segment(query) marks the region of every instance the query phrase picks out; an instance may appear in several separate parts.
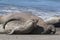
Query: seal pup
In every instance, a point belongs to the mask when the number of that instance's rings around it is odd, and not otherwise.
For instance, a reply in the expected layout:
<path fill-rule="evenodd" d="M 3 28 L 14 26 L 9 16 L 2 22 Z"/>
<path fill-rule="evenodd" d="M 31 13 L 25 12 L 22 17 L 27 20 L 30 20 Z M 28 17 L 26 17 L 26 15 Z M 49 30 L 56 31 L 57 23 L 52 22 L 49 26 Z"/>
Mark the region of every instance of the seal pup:
<path fill-rule="evenodd" d="M 45 21 L 46 23 L 50 25 L 54 25 L 56 27 L 60 27 L 60 16 L 54 16 L 50 18 Z"/>

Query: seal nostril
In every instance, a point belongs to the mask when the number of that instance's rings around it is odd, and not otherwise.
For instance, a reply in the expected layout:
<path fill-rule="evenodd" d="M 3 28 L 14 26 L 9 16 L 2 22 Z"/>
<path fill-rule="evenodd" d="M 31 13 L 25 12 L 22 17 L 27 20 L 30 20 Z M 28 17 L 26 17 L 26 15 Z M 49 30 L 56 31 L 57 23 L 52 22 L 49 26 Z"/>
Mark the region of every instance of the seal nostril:
<path fill-rule="evenodd" d="M 51 34 L 55 34 L 56 32 L 56 28 L 52 25 L 50 25 L 50 28 Z"/>

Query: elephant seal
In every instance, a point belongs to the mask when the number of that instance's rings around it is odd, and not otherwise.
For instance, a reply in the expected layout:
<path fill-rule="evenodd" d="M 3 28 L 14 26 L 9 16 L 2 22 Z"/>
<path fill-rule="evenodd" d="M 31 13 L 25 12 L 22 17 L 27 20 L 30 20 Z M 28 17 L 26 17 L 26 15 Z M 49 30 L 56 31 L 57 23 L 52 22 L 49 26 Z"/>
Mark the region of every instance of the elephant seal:
<path fill-rule="evenodd" d="M 3 16 L 2 16 L 0 21 L 2 22 L 0 23 L 4 23 L 3 29 L 4 27 L 4 30 L 6 25 L 9 21 L 10 20 L 20 19 L 19 20 L 22 18 L 26 19 L 24 20 L 34 19 L 38 19 L 39 20 L 37 24 L 38 25 L 33 27 L 37 27 L 38 26 L 43 28 L 44 30 L 44 31 L 40 33 L 45 34 L 46 33 L 50 30 L 52 30 L 50 32 L 51 34 L 53 28 L 54 30 L 54 34 L 56 31 L 54 27 L 51 29 L 50 29 L 48 29 L 52 27 L 48 25 L 44 22 L 44 20 L 39 17 L 36 16 L 31 14 L 20 13 L 16 13 L 14 14 L 10 14 Z M 40 31 L 39 30 L 39 32 L 40 32 Z"/>
<path fill-rule="evenodd" d="M 14 32 L 22 34 L 26 33 L 26 34 L 31 32 L 34 28 L 34 27 L 37 23 L 38 20 L 32 19 L 26 21 L 25 22 L 21 20 L 16 21 L 18 20 L 16 20 L 8 22 L 6 26 L 5 24 L 5 32 L 8 34 L 13 34 Z"/>
<path fill-rule="evenodd" d="M 60 27 L 60 16 L 54 16 L 50 18 L 45 21 L 46 23 L 50 25 L 54 25 L 56 27 Z"/>

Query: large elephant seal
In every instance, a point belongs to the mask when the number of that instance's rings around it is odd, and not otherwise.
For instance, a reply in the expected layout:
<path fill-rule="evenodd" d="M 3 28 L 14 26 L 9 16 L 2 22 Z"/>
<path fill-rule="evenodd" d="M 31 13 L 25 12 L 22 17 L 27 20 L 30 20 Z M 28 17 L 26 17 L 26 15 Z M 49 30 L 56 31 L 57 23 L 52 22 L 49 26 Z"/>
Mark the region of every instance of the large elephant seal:
<path fill-rule="evenodd" d="M 3 26 L 4 30 L 6 25 L 9 21 L 10 20 L 19 19 L 20 20 L 22 18 L 26 19 L 24 20 L 34 19 L 38 19 L 39 20 L 36 27 L 35 25 L 36 28 L 38 26 L 43 28 L 45 30 L 42 32 L 43 34 L 49 32 L 49 30 L 51 34 L 52 30 L 53 28 L 54 32 L 53 30 L 54 34 L 56 30 L 55 29 L 55 28 L 48 25 L 40 18 L 34 15 L 30 14 L 18 13 L 14 14 L 10 14 L 3 16 L 2 16 L 0 21 L 2 22 L 0 23 L 4 23 L 4 28 Z M 50 29 L 51 27 L 52 29 Z M 27 23 L 27 25 L 28 25 L 28 24 Z"/>

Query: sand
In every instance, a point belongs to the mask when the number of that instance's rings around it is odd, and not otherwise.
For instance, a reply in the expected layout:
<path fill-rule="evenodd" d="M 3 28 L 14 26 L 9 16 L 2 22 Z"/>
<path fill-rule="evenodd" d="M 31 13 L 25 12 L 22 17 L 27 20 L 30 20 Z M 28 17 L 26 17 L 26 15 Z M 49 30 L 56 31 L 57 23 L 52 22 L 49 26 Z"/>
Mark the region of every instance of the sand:
<path fill-rule="evenodd" d="M 57 31 L 56 34 L 52 35 L 35 35 L 37 34 L 33 35 L 32 34 L 30 35 L 26 35 L 16 34 L 12 35 L 4 34 L 0 34 L 0 40 L 60 40 L 60 28 L 56 28 Z M 2 29 L 2 25 L 0 25 L 1 29 L 0 27 L 0 33 L 2 31 L 1 27 Z"/>

